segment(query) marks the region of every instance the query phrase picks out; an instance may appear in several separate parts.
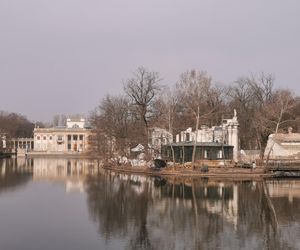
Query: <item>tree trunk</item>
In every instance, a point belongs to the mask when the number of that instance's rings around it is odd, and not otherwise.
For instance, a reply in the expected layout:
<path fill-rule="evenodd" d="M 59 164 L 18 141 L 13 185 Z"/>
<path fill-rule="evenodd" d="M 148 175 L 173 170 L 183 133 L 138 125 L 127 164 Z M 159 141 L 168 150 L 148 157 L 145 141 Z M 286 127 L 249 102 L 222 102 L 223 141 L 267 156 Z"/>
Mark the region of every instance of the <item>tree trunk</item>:
<path fill-rule="evenodd" d="M 184 166 L 185 159 L 184 155 L 185 157 L 184 152 L 184 146 L 182 146 L 182 151 L 183 149 L 182 153 L 182 157 L 183 155 L 182 159 L 182 163 Z"/>
<path fill-rule="evenodd" d="M 172 157 L 173 165 L 173 170 L 175 170 L 175 158 L 173 145 L 171 144 Z"/>
<path fill-rule="evenodd" d="M 169 127 L 169 131 L 173 136 L 173 131 L 171 123 L 171 111 L 169 107 L 169 115 L 168 119 Z M 172 157 L 173 166 L 173 170 L 175 170 L 175 158 L 173 144 L 172 146 L 173 140 L 170 145 L 171 145 Z"/>
<path fill-rule="evenodd" d="M 283 114 L 283 110 L 281 109 L 277 124 L 276 123 L 276 127 L 274 135 L 275 136 L 277 135 L 279 128 L 282 118 Z M 265 165 L 265 171 L 267 170 L 269 162 L 270 155 L 273 148 L 275 144 L 275 143 L 274 141 L 268 152 Z"/>
<path fill-rule="evenodd" d="M 194 170 L 195 167 L 195 162 L 196 146 L 198 134 L 199 120 L 199 105 L 197 109 L 196 124 L 196 135 L 194 139 L 193 151 L 192 156 L 192 166 Z"/>

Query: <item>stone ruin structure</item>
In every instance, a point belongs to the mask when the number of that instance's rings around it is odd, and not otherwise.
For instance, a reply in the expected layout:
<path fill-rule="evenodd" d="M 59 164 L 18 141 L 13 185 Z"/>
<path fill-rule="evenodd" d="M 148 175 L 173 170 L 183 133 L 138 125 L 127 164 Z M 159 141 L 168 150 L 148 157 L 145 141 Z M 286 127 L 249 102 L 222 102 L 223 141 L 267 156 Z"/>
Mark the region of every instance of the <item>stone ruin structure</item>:
<path fill-rule="evenodd" d="M 183 142 L 213 142 L 233 146 L 233 159 L 236 163 L 239 159 L 239 125 L 236 110 L 234 110 L 234 114 L 232 118 L 227 119 L 223 119 L 221 125 L 217 126 L 209 127 L 204 125 L 197 131 L 192 131 L 192 128 L 188 128 L 187 130 L 183 131 L 176 135 L 176 143 Z"/>

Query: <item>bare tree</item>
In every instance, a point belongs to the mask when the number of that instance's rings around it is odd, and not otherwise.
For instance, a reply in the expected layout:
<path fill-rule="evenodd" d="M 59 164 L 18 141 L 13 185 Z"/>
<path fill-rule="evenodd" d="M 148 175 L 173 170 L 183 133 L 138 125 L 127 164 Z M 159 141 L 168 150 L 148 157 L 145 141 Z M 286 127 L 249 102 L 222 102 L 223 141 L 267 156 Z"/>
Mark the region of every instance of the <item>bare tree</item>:
<path fill-rule="evenodd" d="M 274 83 L 275 79 L 273 75 L 271 74 L 267 74 L 263 72 L 261 72 L 257 77 L 253 75 L 249 78 L 248 79 L 248 83 L 249 85 L 252 89 L 252 94 L 255 100 L 255 103 L 259 105 L 263 105 L 263 104 L 268 102 L 272 100 L 274 89 Z"/>
<path fill-rule="evenodd" d="M 113 97 L 107 96 L 101 103 L 99 108 L 101 113 L 103 124 L 105 128 L 105 132 L 110 136 L 115 139 L 117 151 L 122 154 L 127 154 L 128 148 L 131 145 L 130 140 L 130 123 L 132 122 L 131 117 L 131 107 L 128 98 L 121 96 Z"/>
<path fill-rule="evenodd" d="M 185 119 L 194 120 L 196 124 L 195 128 L 196 134 L 194 140 L 194 144 L 192 157 L 192 161 L 193 167 L 195 162 L 196 144 L 197 139 L 198 135 L 197 136 L 200 121 L 206 123 L 212 116 L 217 109 L 216 105 L 212 105 L 213 101 L 212 96 L 217 93 L 212 91 L 215 89 L 212 86 L 212 78 L 205 73 L 207 72 L 192 70 L 186 72 L 181 75 L 176 87 L 178 92 L 181 97 L 181 101 L 184 105 L 183 112 L 185 112 Z"/>
<path fill-rule="evenodd" d="M 55 127 L 59 126 L 59 121 L 60 119 L 58 114 L 57 114 L 53 116 L 52 123 L 53 127 Z"/>
<path fill-rule="evenodd" d="M 123 155 L 128 154 L 128 149 L 131 144 L 131 136 L 130 132 L 132 120 L 131 117 L 131 113 L 129 101 L 126 97 L 122 96 L 109 96 L 109 95 L 101 100 L 100 104 L 92 114 L 90 119 L 95 131 L 95 134 L 98 134 L 98 138 L 101 135 L 105 137 L 108 142 L 113 142 L 114 146 L 114 152 L 110 153 L 117 153 Z"/>
<path fill-rule="evenodd" d="M 260 149 L 262 152 L 266 142 L 267 134 L 257 126 L 254 117 L 256 112 L 260 112 L 265 105 L 273 98 L 274 90 L 274 78 L 271 74 L 267 74 L 263 72 L 256 75 L 253 74 L 248 77 L 241 77 L 230 86 L 228 90 L 229 104 L 230 109 L 236 109 L 239 114 L 239 118 L 241 139 L 241 147 L 245 149 Z"/>
<path fill-rule="evenodd" d="M 158 96 L 158 95 L 162 88 L 161 83 L 160 85 L 161 79 L 158 72 L 151 72 L 144 68 L 145 67 L 140 67 L 133 73 L 133 77 L 127 80 L 124 86 L 125 93 L 129 96 L 135 109 L 135 113 L 137 114 L 137 118 L 141 120 L 144 127 L 144 139 L 143 143 L 147 145 L 148 141 L 148 133 L 149 123 L 155 116 L 154 104 Z"/>
<path fill-rule="evenodd" d="M 293 117 L 289 112 L 297 105 L 296 100 L 289 90 L 277 90 L 271 100 L 263 106 L 261 112 L 256 113 L 256 121 L 259 127 L 263 129 L 267 130 L 275 136 L 283 126 L 295 121 Z M 265 166 L 268 167 L 269 158 L 272 150 L 274 146 L 274 142 L 269 148 L 267 153 Z"/>
<path fill-rule="evenodd" d="M 52 126 L 56 127 L 60 126 L 64 126 L 66 125 L 66 121 L 67 119 L 66 115 L 62 114 L 57 114 L 53 116 L 52 122 Z M 80 117 L 82 117 L 81 115 Z"/>
<path fill-rule="evenodd" d="M 177 123 L 179 110 L 180 108 L 180 97 L 176 91 L 174 89 L 166 88 L 164 92 L 161 96 L 158 101 L 160 105 L 159 106 L 160 113 L 158 122 L 159 126 L 164 128 L 168 130 L 173 136 L 175 131 L 179 128 L 174 126 L 179 123 Z M 173 168 L 175 167 L 175 160 L 174 149 L 171 141 L 170 145 L 172 154 Z"/>
<path fill-rule="evenodd" d="M 89 118 L 91 124 L 93 128 L 92 131 L 91 135 L 89 137 L 89 149 L 88 153 L 89 157 L 97 159 L 98 161 L 101 160 L 99 159 L 107 161 L 110 157 L 111 159 L 112 153 L 111 147 L 112 141 L 110 137 L 106 134 L 104 124 L 102 120 L 102 118 L 99 114 L 96 108 L 91 114 Z"/>

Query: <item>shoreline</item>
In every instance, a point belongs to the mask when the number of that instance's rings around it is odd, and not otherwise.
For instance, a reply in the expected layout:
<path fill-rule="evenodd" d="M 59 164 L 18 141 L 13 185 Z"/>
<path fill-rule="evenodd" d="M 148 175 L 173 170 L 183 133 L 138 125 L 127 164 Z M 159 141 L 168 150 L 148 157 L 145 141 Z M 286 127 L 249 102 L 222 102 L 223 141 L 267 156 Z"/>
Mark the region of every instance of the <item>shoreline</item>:
<path fill-rule="evenodd" d="M 156 170 L 149 168 L 142 167 L 137 168 L 125 166 L 103 166 L 103 169 L 108 170 L 119 173 L 148 175 L 149 176 L 172 177 L 176 177 L 209 178 L 231 180 L 250 180 L 271 178 L 275 178 L 277 176 L 271 172 L 264 173 L 264 168 L 258 168 L 254 170 L 234 167 L 221 168 L 217 168 L 211 167 L 208 172 L 202 172 L 198 170 L 185 169 L 175 170 L 169 168 Z"/>
<path fill-rule="evenodd" d="M 171 165 L 167 167 L 158 169 L 146 167 L 134 167 L 127 165 L 106 164 L 102 165 L 101 163 L 101 168 L 115 172 L 122 173 L 131 174 L 135 174 L 151 176 L 170 177 L 181 177 L 204 178 L 209 178 L 227 180 L 259 180 L 266 179 L 283 178 L 287 178 L 291 177 L 298 178 L 300 177 L 300 167 L 293 168 L 293 166 L 287 167 L 286 172 L 284 169 L 275 167 L 271 168 L 266 172 L 264 168 L 260 165 L 254 169 L 250 168 L 237 167 L 232 165 L 224 167 L 216 166 L 208 166 L 208 172 L 202 172 L 199 166 L 194 169 L 180 165 L 175 166 L 175 170 Z M 97 164 L 97 159 L 84 154 L 43 154 L 29 154 L 25 156 L 20 156 L 20 158 L 57 158 L 74 159 L 89 160 L 94 162 L 94 164 Z"/>

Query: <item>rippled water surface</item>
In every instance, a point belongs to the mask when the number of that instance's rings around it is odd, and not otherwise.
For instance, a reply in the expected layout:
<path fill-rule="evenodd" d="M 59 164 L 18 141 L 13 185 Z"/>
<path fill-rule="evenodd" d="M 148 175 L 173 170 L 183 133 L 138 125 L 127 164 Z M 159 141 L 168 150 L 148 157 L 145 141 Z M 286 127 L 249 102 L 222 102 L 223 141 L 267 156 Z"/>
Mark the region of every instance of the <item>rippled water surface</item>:
<path fill-rule="evenodd" d="M 0 250 L 16 250 L 91 249 L 300 249 L 300 180 L 287 179 L 283 180 L 224 182 L 210 179 L 188 178 L 163 179 L 158 177 L 153 177 L 119 174 L 103 170 L 92 162 L 72 159 L 9 159 L 0 161 Z"/>

